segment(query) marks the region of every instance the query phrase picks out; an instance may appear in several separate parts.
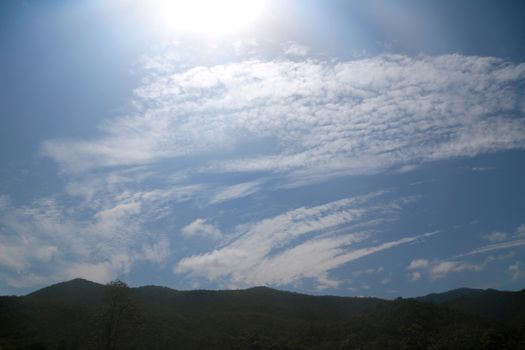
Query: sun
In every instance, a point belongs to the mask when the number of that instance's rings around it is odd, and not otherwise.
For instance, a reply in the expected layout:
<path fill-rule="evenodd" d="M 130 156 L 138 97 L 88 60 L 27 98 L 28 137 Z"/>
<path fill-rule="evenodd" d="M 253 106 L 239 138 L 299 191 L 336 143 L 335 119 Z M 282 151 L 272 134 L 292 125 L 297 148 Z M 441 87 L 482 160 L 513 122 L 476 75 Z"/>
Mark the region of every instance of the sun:
<path fill-rule="evenodd" d="M 179 31 L 216 35 L 226 34 L 244 29 L 253 23 L 264 9 L 264 0 L 160 0 L 158 1 L 153 1 L 159 12 L 159 16 L 166 26 L 172 29 Z"/>

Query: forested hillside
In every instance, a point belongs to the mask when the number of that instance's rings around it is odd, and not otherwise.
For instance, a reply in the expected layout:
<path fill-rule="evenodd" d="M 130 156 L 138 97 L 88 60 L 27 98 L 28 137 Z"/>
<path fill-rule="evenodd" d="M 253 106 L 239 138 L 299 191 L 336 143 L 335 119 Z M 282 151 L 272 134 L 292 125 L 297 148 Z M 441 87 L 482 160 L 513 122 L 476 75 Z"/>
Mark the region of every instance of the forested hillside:
<path fill-rule="evenodd" d="M 230 291 L 179 291 L 163 287 L 151 286 L 129 289 L 125 283 L 117 281 L 106 286 L 78 279 L 48 287 L 23 297 L 0 297 L 0 349 L 72 349 L 268 349 L 525 349 L 525 291 L 515 292 L 460 290 L 413 299 L 398 299 L 390 301 L 373 298 L 333 297 L 327 296 L 317 297 L 275 290 L 264 287 Z"/>

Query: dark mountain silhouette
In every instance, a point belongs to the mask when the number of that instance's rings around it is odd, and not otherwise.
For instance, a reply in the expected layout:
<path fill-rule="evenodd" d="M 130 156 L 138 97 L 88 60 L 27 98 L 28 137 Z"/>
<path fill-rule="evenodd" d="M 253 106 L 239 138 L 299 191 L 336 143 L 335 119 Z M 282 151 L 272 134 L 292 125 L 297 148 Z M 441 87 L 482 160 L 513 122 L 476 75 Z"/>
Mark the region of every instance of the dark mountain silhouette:
<path fill-rule="evenodd" d="M 80 279 L 76 279 L 47 287 L 22 297 L 0 297 L 0 349 L 238 349 L 491 349 L 525 349 L 525 290 L 518 292 L 504 292 L 493 290 L 459 289 L 412 299 L 383 300 L 376 298 L 313 296 L 261 287 L 242 290 L 214 291 L 202 290 L 182 291 L 156 286 L 129 288 L 122 282 L 103 285 Z"/>
<path fill-rule="evenodd" d="M 506 319 L 523 318 L 525 315 L 525 289 L 520 291 L 513 292 L 509 291 L 500 291 L 493 289 L 477 289 L 461 288 L 442 293 L 434 293 L 423 297 L 415 298 L 419 301 L 440 305 L 447 305 L 453 308 L 461 311 L 499 319 Z"/>
<path fill-rule="evenodd" d="M 34 292 L 24 297 L 26 299 L 41 303 L 58 301 L 66 303 L 77 303 L 83 305 L 88 305 L 101 303 L 104 296 L 104 285 L 93 282 L 83 279 L 78 278 L 70 281 L 64 282 L 49 286 Z"/>
<path fill-rule="evenodd" d="M 417 300 L 434 304 L 445 304 L 456 300 L 462 298 L 466 298 L 474 296 L 479 294 L 483 292 L 483 289 L 462 288 L 458 288 L 460 289 L 455 289 L 441 293 L 432 293 L 425 296 L 417 297 Z"/>

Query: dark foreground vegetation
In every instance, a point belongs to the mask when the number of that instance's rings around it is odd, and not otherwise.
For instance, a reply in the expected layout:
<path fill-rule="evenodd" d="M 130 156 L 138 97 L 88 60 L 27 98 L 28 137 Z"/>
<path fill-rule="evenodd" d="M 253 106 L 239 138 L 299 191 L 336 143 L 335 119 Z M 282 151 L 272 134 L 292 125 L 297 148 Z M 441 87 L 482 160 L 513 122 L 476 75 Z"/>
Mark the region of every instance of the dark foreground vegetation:
<path fill-rule="evenodd" d="M 248 349 L 252 350 L 275 349 L 498 349 L 525 349 L 525 290 L 514 292 L 464 289 L 413 299 L 400 299 L 389 301 L 373 298 L 317 297 L 279 291 L 263 287 L 234 291 L 196 291 L 184 292 L 156 286 L 129 288 L 119 280 L 106 286 L 79 279 L 48 287 L 23 297 L 0 297 L 0 349 L 52 349 L 69 350 L 92 349 L 108 350 L 127 349 Z"/>

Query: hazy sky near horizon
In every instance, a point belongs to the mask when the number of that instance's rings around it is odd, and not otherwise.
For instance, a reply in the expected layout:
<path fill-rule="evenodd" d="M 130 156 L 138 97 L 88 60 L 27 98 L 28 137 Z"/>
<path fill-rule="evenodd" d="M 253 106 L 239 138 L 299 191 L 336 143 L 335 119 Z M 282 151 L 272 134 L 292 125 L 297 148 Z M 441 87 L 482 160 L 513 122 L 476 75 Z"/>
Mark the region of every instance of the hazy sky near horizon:
<path fill-rule="evenodd" d="M 0 276 L 0 294 L 23 294 L 56 282 L 79 277 L 103 283 L 119 277 L 132 285 L 158 284 L 180 289 L 242 288 L 261 285 L 313 294 L 370 295 L 388 298 L 419 295 L 461 287 L 521 290 L 525 282 L 525 29 L 522 23 L 525 7 L 523 1 L 309 0 L 205 1 L 88 0 L 2 1 L 0 5 Z"/>

